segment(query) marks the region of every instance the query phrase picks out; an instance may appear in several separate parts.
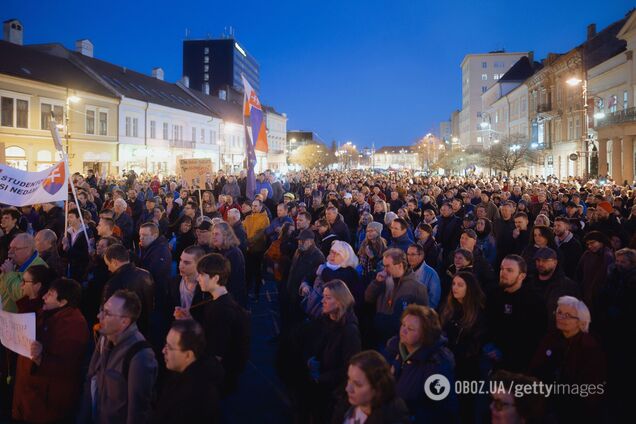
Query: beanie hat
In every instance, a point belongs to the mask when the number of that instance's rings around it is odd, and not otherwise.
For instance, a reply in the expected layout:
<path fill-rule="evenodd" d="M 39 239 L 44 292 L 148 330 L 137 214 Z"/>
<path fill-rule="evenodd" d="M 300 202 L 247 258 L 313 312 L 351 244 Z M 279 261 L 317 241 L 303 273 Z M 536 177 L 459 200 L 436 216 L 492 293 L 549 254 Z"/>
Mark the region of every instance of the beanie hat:
<path fill-rule="evenodd" d="M 367 231 L 368 229 L 372 229 L 374 230 L 379 234 L 381 234 L 383 229 L 383 225 L 379 222 L 372 221 L 374 222 L 370 222 L 367 226 Z"/>
<path fill-rule="evenodd" d="M 613 212 L 613 208 L 611 204 L 609 202 L 605 201 L 601 202 L 596 206 L 606 211 L 609 215 L 610 214 Z"/>

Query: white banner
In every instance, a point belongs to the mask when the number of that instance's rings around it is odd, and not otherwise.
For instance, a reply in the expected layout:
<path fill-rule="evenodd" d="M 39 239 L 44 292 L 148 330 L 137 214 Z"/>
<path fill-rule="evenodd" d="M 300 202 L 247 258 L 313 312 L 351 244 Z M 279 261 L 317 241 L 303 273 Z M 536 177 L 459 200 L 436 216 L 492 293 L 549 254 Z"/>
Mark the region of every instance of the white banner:
<path fill-rule="evenodd" d="M 60 201 L 66 201 L 68 198 L 67 179 L 67 170 L 64 161 L 61 161 L 52 167 L 46 170 L 38 172 L 29 172 L 10 167 L 0 163 L 0 203 L 15 206 L 21 206 Z"/>
<path fill-rule="evenodd" d="M 36 340 L 36 320 L 35 313 L 28 313 L 20 314 L 12 313 L 0 310 L 0 342 L 8 349 L 26 357 L 31 358 L 30 347 L 32 341 Z"/>

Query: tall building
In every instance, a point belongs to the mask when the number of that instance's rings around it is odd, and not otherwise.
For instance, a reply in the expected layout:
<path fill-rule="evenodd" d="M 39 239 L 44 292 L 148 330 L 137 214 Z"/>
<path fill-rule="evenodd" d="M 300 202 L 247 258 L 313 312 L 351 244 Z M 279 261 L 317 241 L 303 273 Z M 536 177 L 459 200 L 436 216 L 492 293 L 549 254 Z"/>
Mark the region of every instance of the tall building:
<path fill-rule="evenodd" d="M 253 56 L 233 38 L 225 38 L 221 39 L 189 40 L 183 42 L 183 75 L 189 77 L 189 86 L 207 94 L 211 92 L 215 94 L 229 86 L 238 91 L 243 92 L 241 74 L 244 74 L 247 80 L 258 93 L 260 93 L 260 66 Z"/>
<path fill-rule="evenodd" d="M 494 84 L 523 56 L 527 56 L 528 52 L 513 52 L 498 51 L 485 54 L 469 54 L 465 56 L 461 64 L 462 74 L 462 108 L 459 121 L 460 127 L 459 139 L 462 146 L 467 147 L 479 148 L 483 147 L 483 136 L 479 133 L 482 120 L 482 95 Z"/>
<path fill-rule="evenodd" d="M 441 121 L 439 125 L 440 138 L 443 140 L 448 141 L 451 139 L 452 132 L 451 125 L 451 121 L 449 120 L 447 121 Z"/>

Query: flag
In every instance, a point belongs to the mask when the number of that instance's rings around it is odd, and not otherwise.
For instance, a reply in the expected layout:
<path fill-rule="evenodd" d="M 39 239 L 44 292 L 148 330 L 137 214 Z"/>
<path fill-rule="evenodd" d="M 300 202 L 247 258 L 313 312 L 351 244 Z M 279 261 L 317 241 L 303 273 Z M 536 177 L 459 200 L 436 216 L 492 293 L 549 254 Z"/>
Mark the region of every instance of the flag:
<path fill-rule="evenodd" d="M 67 178 L 67 169 L 65 161 L 60 161 L 52 167 L 42 171 L 36 172 L 30 172 L 24 171 L 5 165 L 0 164 L 0 203 L 15 206 L 21 206 L 60 201 L 66 201 L 68 198 L 68 192 L 66 184 Z"/>
<path fill-rule="evenodd" d="M 257 162 L 255 150 L 258 150 L 267 153 L 268 149 L 265 126 L 264 112 L 255 91 L 242 74 L 242 79 L 244 88 L 243 105 L 243 122 L 245 133 L 246 154 L 247 162 L 247 169 L 246 194 L 251 200 L 255 193 L 255 177 L 254 170 Z"/>

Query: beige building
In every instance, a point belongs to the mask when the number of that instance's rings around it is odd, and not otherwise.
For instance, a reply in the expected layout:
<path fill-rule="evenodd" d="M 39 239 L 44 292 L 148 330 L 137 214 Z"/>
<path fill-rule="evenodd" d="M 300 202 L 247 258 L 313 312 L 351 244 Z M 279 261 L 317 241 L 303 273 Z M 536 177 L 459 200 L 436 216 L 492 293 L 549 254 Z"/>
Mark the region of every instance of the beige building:
<path fill-rule="evenodd" d="M 617 38 L 626 42 L 626 50 L 591 68 L 588 72 L 588 96 L 594 103 L 593 127 L 596 134 L 598 154 L 598 175 L 609 175 L 617 182 L 621 183 L 626 180 L 632 185 L 635 173 L 634 167 L 635 161 L 634 137 L 636 137 L 636 110 L 634 101 L 636 94 L 636 69 L 633 56 L 636 49 L 636 14 L 632 13 L 618 33 Z"/>
<path fill-rule="evenodd" d="M 375 168 L 388 169 L 400 169 L 407 168 L 417 170 L 423 168 L 415 146 L 386 146 L 379 149 L 375 150 L 373 162 Z"/>
<path fill-rule="evenodd" d="M 462 74 L 462 109 L 459 116 L 459 142 L 462 147 L 483 148 L 484 142 L 484 136 L 481 132 L 482 112 L 482 96 L 491 87 L 522 57 L 527 56 L 528 52 L 506 52 L 502 51 L 483 54 L 469 54 L 465 56 L 461 64 Z"/>
<path fill-rule="evenodd" d="M 109 163 L 117 159 L 118 98 L 67 61 L 21 45 L 22 40 L 21 27 L 16 19 L 4 23 L 4 40 L 0 42 L 0 95 L 0 143 L 4 143 L 6 162 L 16 168 L 32 171 L 44 169 L 60 159 L 54 145 L 49 126 L 51 115 L 57 121 L 60 134 L 69 153 L 70 172 L 83 172 L 90 168 L 109 173 Z M 10 29 L 18 25 L 20 32 Z"/>

